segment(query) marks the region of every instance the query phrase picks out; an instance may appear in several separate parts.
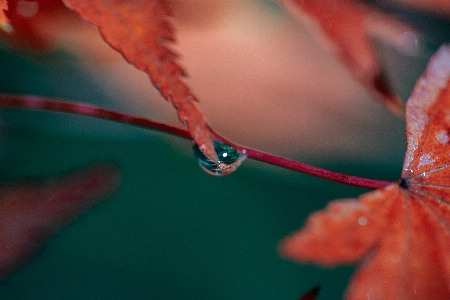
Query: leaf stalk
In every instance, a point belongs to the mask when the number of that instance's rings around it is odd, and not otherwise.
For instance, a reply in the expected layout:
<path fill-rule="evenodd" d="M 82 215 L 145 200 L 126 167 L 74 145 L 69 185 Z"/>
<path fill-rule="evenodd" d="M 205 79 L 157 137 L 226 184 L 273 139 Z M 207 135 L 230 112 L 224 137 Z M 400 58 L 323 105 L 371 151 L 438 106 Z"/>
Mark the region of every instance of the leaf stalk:
<path fill-rule="evenodd" d="M 56 99 L 26 95 L 9 95 L 5 94 L 0 96 L 0 107 L 8 107 L 50 111 L 61 112 L 103 119 L 159 131 L 167 133 L 190 140 L 191 136 L 187 130 L 174 126 L 152 120 L 148 118 L 133 115 L 79 102 L 72 102 Z M 271 154 L 247 147 L 235 144 L 216 134 L 215 138 L 232 146 L 244 152 L 249 158 L 277 166 L 324 179 L 358 187 L 370 189 L 379 189 L 396 182 L 371 179 L 349 175 L 317 167 Z"/>

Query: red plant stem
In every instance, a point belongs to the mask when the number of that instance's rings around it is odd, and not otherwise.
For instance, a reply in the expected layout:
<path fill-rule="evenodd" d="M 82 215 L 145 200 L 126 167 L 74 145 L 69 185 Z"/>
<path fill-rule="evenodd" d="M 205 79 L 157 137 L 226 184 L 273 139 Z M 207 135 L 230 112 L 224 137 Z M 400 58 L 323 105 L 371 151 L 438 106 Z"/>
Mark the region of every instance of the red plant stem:
<path fill-rule="evenodd" d="M 132 115 L 107 109 L 84 103 L 70 101 L 65 101 L 40 97 L 32 96 L 0 95 L 0 106 L 7 107 L 14 107 L 39 110 L 62 112 L 104 119 L 137 126 L 161 131 L 185 138 L 190 139 L 190 134 L 186 130 L 162 123 L 146 118 Z"/>
<path fill-rule="evenodd" d="M 288 169 L 307 174 L 313 176 L 337 182 L 359 187 L 371 189 L 377 189 L 382 188 L 395 182 L 377 180 L 349 175 L 317 167 L 285 158 L 277 156 L 257 150 L 246 148 L 244 148 L 248 157 L 257 160 Z"/>
<path fill-rule="evenodd" d="M 160 131 L 188 139 L 192 139 L 187 130 L 166 124 L 154 121 L 150 119 L 136 116 L 99 107 L 84 103 L 63 101 L 35 96 L 0 95 L 0 107 L 11 107 L 40 110 L 63 112 L 109 120 Z M 288 159 L 243 146 L 237 145 L 228 141 L 219 135 L 216 135 L 216 138 L 233 146 L 244 152 L 249 158 L 310 175 L 333 181 L 363 188 L 374 189 L 382 188 L 395 182 L 377 180 L 348 175 L 320 168 L 303 163 Z"/>

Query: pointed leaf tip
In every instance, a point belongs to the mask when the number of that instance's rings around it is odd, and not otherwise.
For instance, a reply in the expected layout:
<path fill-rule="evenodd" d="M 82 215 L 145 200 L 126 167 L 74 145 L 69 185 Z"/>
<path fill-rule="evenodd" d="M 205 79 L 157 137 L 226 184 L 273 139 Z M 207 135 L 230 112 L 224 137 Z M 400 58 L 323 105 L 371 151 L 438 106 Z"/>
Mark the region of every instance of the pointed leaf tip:
<path fill-rule="evenodd" d="M 316 300 L 319 294 L 320 290 L 320 286 L 316 286 L 306 293 L 299 298 L 299 300 Z"/>
<path fill-rule="evenodd" d="M 159 0 L 140 0 L 132 1 L 110 0 L 63 0 L 67 7 L 75 11 L 83 18 L 97 27 L 105 41 L 113 48 L 122 54 L 127 61 L 148 74 L 153 84 L 165 99 L 171 102 L 177 110 L 179 120 L 186 125 L 195 143 L 199 145 L 204 153 L 213 160 L 217 162 L 212 141 L 213 133 L 210 129 L 208 122 L 196 105 L 196 97 L 182 79 L 186 74 L 183 68 L 176 62 L 177 56 L 172 50 L 168 48 L 169 43 L 175 40 L 173 28 L 168 18 L 172 13 L 167 5 L 167 1 Z"/>

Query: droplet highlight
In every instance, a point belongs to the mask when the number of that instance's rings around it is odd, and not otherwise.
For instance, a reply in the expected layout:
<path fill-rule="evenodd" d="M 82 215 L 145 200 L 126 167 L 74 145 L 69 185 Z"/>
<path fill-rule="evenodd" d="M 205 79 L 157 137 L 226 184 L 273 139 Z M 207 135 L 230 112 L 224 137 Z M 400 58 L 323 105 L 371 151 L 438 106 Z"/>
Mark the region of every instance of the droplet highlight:
<path fill-rule="evenodd" d="M 241 164 L 245 159 L 246 155 L 237 150 L 233 147 L 221 142 L 213 141 L 214 149 L 217 155 L 218 159 L 217 163 L 207 157 L 199 148 L 197 144 L 193 144 L 193 149 L 194 155 L 202 169 L 209 174 L 216 176 L 220 176 L 227 175 L 235 171 Z"/>

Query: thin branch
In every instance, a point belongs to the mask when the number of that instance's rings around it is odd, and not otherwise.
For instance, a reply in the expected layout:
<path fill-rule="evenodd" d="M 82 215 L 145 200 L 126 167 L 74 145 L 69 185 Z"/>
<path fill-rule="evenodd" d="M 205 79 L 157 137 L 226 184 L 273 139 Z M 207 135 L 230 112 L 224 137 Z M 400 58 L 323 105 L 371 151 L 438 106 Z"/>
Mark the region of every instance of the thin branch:
<path fill-rule="evenodd" d="M 377 189 L 382 188 L 390 184 L 397 183 L 395 182 L 378 180 L 372 179 L 349 175 L 325 169 L 303 163 L 267 153 L 261 151 L 248 148 L 244 148 L 248 157 L 257 160 L 288 169 L 307 174 L 313 176 L 337 182 L 358 187 L 370 189 Z"/>
<path fill-rule="evenodd" d="M 77 102 L 70 102 L 35 96 L 4 95 L 0 95 L 0 107 L 9 107 L 62 112 L 104 119 L 155 130 L 164 132 L 188 139 L 192 139 L 188 131 L 177 127 L 162 123 L 146 118 L 102 108 L 88 104 Z M 320 168 L 278 156 L 263 152 L 258 150 L 235 144 L 225 139 L 217 134 L 215 138 L 229 144 L 244 152 L 249 158 L 306 174 L 333 181 L 363 188 L 374 189 L 382 188 L 394 182 L 371 179 L 348 175 Z"/>
<path fill-rule="evenodd" d="M 74 114 L 109 120 L 132 125 L 149 129 L 152 129 L 172 134 L 183 138 L 190 139 L 190 135 L 188 131 L 177 127 L 154 121 L 150 119 L 107 109 L 84 103 L 71 101 L 67 101 L 41 97 L 25 95 L 4 95 L 0 95 L 0 106 L 49 111 L 64 112 Z"/>

